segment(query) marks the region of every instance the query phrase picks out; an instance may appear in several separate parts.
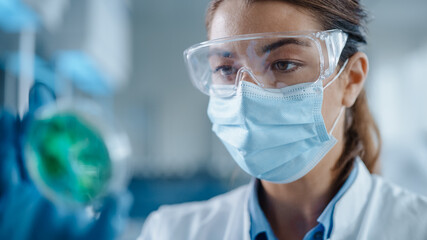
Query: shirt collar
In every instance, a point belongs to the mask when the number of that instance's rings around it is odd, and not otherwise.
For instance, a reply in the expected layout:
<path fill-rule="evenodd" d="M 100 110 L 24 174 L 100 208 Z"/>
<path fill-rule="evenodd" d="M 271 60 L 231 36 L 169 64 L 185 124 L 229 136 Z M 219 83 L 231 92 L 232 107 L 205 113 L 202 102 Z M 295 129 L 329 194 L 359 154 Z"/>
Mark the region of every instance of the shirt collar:
<path fill-rule="evenodd" d="M 268 239 L 275 239 L 274 234 L 261 208 L 259 203 L 258 196 L 258 190 L 260 185 L 260 181 L 254 177 L 250 183 L 250 190 L 248 204 L 250 219 L 251 224 L 250 227 L 250 238 L 253 239 L 260 233 L 265 232 Z"/>
<path fill-rule="evenodd" d="M 250 190 L 248 203 L 248 207 L 250 218 L 250 233 L 251 239 L 255 239 L 258 234 L 265 232 L 269 240 L 276 239 L 275 235 L 262 210 L 259 203 L 258 196 L 258 190 L 260 186 L 260 180 L 253 178 L 250 184 Z M 324 238 L 329 238 L 332 233 L 335 207 L 336 204 L 353 184 L 358 176 L 359 168 L 358 160 L 356 160 L 353 169 L 345 182 L 338 192 L 329 203 L 317 220 L 320 224 L 314 228 L 323 228 L 325 231 Z"/>
<path fill-rule="evenodd" d="M 338 192 L 329 203 L 317 220 L 319 224 L 322 224 L 325 230 L 326 236 L 326 238 L 329 238 L 333 228 L 333 215 L 335 208 L 336 204 L 347 191 L 354 182 L 358 174 L 358 170 L 359 168 L 358 164 L 354 164 L 354 166 L 350 174 L 345 182 Z"/>

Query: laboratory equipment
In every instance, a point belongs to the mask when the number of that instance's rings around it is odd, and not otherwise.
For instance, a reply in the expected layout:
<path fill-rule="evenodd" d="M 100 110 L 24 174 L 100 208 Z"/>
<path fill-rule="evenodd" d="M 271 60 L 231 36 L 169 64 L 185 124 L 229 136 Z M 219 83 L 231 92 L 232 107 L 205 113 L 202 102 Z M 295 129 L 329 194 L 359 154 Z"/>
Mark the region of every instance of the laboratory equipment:
<path fill-rule="evenodd" d="M 126 168 L 126 159 L 130 152 L 128 142 L 124 134 L 119 134 L 100 106 L 93 102 L 86 101 L 69 101 L 65 100 L 42 108 L 36 113 L 28 131 L 25 150 L 26 156 L 26 165 L 30 175 L 41 191 L 54 202 L 82 206 L 93 204 L 111 191 L 119 190 L 124 187 L 128 174 Z"/>

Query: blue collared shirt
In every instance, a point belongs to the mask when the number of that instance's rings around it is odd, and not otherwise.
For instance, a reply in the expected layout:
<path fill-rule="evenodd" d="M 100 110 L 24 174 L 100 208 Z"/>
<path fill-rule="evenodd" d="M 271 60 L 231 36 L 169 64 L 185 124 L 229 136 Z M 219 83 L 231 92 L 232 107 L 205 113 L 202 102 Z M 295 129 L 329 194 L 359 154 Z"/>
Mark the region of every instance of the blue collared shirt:
<path fill-rule="evenodd" d="M 336 204 L 339 200 L 350 187 L 355 180 L 358 172 L 358 165 L 354 163 L 354 167 L 346 181 L 321 214 L 317 219 L 318 225 L 309 231 L 305 236 L 303 240 L 323 240 L 329 238 L 332 231 L 333 225 L 333 215 L 334 209 Z M 253 185 L 250 195 L 248 204 L 251 224 L 250 231 L 250 236 L 252 240 L 275 240 L 277 239 L 266 218 L 259 204 L 258 197 L 259 180 L 255 179 L 251 182 L 252 187 Z"/>

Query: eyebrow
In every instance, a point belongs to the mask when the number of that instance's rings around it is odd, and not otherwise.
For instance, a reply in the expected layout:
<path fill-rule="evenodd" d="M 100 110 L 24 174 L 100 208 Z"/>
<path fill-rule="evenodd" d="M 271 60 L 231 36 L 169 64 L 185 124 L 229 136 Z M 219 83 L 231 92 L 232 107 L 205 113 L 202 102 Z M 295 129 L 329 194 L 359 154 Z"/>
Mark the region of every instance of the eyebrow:
<path fill-rule="evenodd" d="M 212 57 L 213 56 L 217 56 L 225 58 L 233 58 L 234 56 L 234 54 L 232 52 L 218 49 L 213 49 L 211 50 L 210 50 L 208 54 L 208 58 Z"/>
<path fill-rule="evenodd" d="M 305 41 L 300 40 L 293 38 L 289 38 L 287 39 L 283 39 L 272 43 L 263 47 L 262 50 L 263 53 L 269 52 L 286 45 L 294 44 L 306 47 L 310 47 L 311 45 Z"/>
<path fill-rule="evenodd" d="M 300 40 L 293 38 L 289 38 L 285 39 L 282 39 L 267 45 L 262 48 L 262 53 L 265 53 L 270 52 L 285 45 L 289 45 L 293 44 L 306 47 L 310 47 L 311 46 L 308 42 Z M 232 52 L 224 50 L 218 49 L 211 49 L 208 54 L 208 58 L 212 57 L 213 56 L 217 56 L 225 58 L 234 58 L 235 55 Z"/>

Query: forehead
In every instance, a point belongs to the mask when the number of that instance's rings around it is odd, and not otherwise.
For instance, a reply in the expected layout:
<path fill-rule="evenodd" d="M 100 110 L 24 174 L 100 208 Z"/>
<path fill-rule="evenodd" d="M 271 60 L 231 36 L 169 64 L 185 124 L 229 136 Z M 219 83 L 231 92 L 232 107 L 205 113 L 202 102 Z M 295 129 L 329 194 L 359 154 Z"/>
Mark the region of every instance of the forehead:
<path fill-rule="evenodd" d="M 323 30 L 318 20 L 308 11 L 300 7 L 281 1 L 258 1 L 248 5 L 242 0 L 226 0 L 220 4 L 213 17 L 211 25 L 211 29 L 208 30 L 210 34 L 210 39 L 214 39 L 244 34 L 271 32 L 304 31 L 318 31 Z"/>

